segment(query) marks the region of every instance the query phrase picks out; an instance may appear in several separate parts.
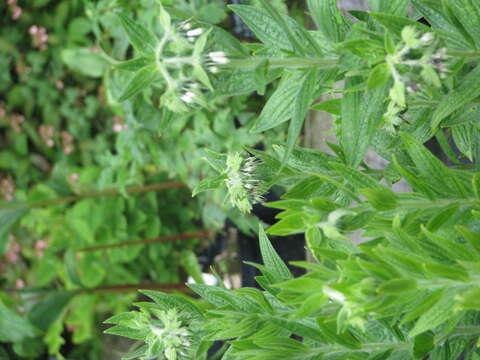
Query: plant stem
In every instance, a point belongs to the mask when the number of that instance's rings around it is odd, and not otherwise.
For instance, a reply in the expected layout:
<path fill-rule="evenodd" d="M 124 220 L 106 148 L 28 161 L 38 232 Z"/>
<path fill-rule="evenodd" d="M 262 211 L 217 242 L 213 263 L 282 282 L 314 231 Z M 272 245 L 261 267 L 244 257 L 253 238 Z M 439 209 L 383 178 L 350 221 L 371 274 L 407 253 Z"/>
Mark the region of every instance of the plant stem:
<path fill-rule="evenodd" d="M 145 283 L 141 284 L 133 284 L 111 285 L 101 286 L 93 288 L 83 288 L 75 290 L 71 290 L 71 292 L 77 294 L 101 292 L 125 292 L 136 291 L 144 289 L 148 290 L 169 291 L 175 291 L 190 292 L 189 288 L 183 283 Z M 27 288 L 21 289 L 9 288 L 0 289 L 0 292 L 17 293 L 48 293 L 43 295 L 39 295 L 29 298 L 25 298 L 26 301 L 41 298 L 48 295 L 49 293 L 61 291 L 61 289 L 51 288 Z"/>
<path fill-rule="evenodd" d="M 85 252 L 103 250 L 115 248 L 147 244 L 168 242 L 171 241 L 192 239 L 193 238 L 210 238 L 211 233 L 206 230 L 202 231 L 192 232 L 186 233 L 173 235 L 169 235 L 150 239 L 146 239 L 131 241 L 117 243 L 111 244 L 88 247 L 78 250 L 81 252 Z"/>
<path fill-rule="evenodd" d="M 79 195 L 75 195 L 34 202 L 25 202 L 6 204 L 0 206 L 0 208 L 7 208 L 11 209 L 22 208 L 35 208 L 42 207 L 64 203 L 72 202 L 88 198 L 107 197 L 117 196 L 121 194 L 119 190 L 105 190 L 103 191 L 97 191 Z M 126 193 L 131 194 L 142 193 L 169 189 L 186 187 L 186 184 L 179 182 L 167 182 L 161 183 L 126 188 Z"/>
<path fill-rule="evenodd" d="M 221 67 L 226 68 L 254 68 L 262 61 L 266 59 L 269 61 L 269 67 L 274 69 L 275 68 L 308 68 L 312 67 L 323 68 L 332 68 L 337 66 L 339 61 L 335 58 L 331 59 L 313 58 L 273 58 L 253 57 L 251 58 L 234 60 L 230 60 L 228 63 L 220 65 Z"/>

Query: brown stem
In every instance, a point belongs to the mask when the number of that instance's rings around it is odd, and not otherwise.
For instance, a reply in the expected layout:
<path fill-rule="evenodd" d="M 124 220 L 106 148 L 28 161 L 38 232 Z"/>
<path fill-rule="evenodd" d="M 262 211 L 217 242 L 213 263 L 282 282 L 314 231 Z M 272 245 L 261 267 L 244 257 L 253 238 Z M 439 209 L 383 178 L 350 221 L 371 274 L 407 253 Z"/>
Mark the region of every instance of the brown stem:
<path fill-rule="evenodd" d="M 144 290 L 170 291 L 174 291 L 189 292 L 190 290 L 185 284 L 181 283 L 168 283 L 164 284 L 152 283 L 143 283 L 145 284 L 140 284 L 103 286 L 98 287 L 90 289 L 86 289 L 81 292 L 128 292 L 141 290 L 146 289 Z"/>
<path fill-rule="evenodd" d="M 195 238 L 210 238 L 212 234 L 208 231 L 198 231 L 196 232 L 192 232 L 174 235 L 170 235 L 149 239 L 136 240 L 132 241 L 122 242 L 111 244 L 94 246 L 83 248 L 78 251 L 83 252 L 102 250 L 130 246 L 149 244 L 156 243 L 160 243 L 179 240 L 185 240 Z"/>
<path fill-rule="evenodd" d="M 93 192 L 80 195 L 74 195 L 53 199 L 34 202 L 16 203 L 4 205 L 3 208 L 25 208 L 23 207 L 34 208 L 40 207 L 81 200 L 87 198 L 91 198 L 115 196 L 119 195 L 121 191 L 115 190 L 106 190 Z M 154 184 L 126 188 L 126 192 L 129 194 L 143 193 L 147 192 L 186 187 L 186 184 L 179 182 L 168 182 L 164 183 Z"/>
<path fill-rule="evenodd" d="M 102 292 L 125 292 L 136 291 L 144 289 L 148 290 L 167 291 L 176 291 L 189 292 L 190 290 L 184 283 L 144 283 L 142 284 L 131 284 L 115 285 L 101 286 L 93 288 L 83 288 L 71 291 L 76 294 Z M 0 290 L 1 292 L 18 293 L 39 292 L 40 289 L 27 289 L 6 288 Z M 24 296 L 24 300 L 28 301 L 40 299 L 48 295 L 48 293 L 59 291 L 59 289 L 41 289 L 45 294 L 35 296 L 30 298 Z"/>

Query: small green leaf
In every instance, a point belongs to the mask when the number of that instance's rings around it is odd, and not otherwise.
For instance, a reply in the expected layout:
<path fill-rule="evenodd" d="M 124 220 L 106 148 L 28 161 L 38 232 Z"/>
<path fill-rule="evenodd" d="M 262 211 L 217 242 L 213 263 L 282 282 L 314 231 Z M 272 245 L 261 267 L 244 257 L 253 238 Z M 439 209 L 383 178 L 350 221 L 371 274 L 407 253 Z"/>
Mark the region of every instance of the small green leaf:
<path fill-rule="evenodd" d="M 413 279 L 393 279 L 382 284 L 377 290 L 379 293 L 391 295 L 398 295 L 406 292 L 413 291 L 417 289 L 417 281 Z"/>
<path fill-rule="evenodd" d="M 121 96 L 118 101 L 121 102 L 125 101 L 131 98 L 141 91 L 148 87 L 151 83 L 157 79 L 158 75 L 158 70 L 156 65 L 150 65 L 143 68 L 136 73 L 133 78 L 129 83 Z"/>
<path fill-rule="evenodd" d="M 341 99 L 337 98 L 333 98 L 335 99 L 330 99 L 314 105 L 311 108 L 312 110 L 324 112 L 329 113 L 333 115 L 337 115 L 337 116 L 341 114 Z"/>
<path fill-rule="evenodd" d="M 118 14 L 119 19 L 121 24 L 125 31 L 133 47 L 143 55 L 149 57 L 155 56 L 158 40 L 151 32 L 137 22 L 133 20 L 129 17 L 123 14 Z"/>
<path fill-rule="evenodd" d="M 369 89 L 373 89 L 387 84 L 391 76 L 390 70 L 388 65 L 385 63 L 381 63 L 376 66 L 371 72 L 367 81 L 367 88 Z"/>
<path fill-rule="evenodd" d="M 413 349 L 414 355 L 416 359 L 423 359 L 434 347 L 434 333 L 430 331 L 423 333 L 416 336 L 415 335 L 414 341 L 414 345 Z"/>
<path fill-rule="evenodd" d="M 463 80 L 459 82 L 460 85 L 449 93 L 444 98 L 436 108 L 432 118 L 432 122 L 431 125 L 433 129 L 437 129 L 441 125 L 442 121 L 458 109 L 472 101 L 480 95 L 480 81 L 477 80 L 480 76 L 480 65 L 478 65 L 468 74 L 467 74 Z"/>
<path fill-rule="evenodd" d="M 375 208 L 379 210 L 387 210 L 394 209 L 397 205 L 397 197 L 393 191 L 388 188 L 384 187 L 383 188 L 367 189 L 360 189 L 359 193 L 364 196 L 371 205 Z"/>
<path fill-rule="evenodd" d="M 263 261 L 267 269 L 271 271 L 278 280 L 279 281 L 283 281 L 288 280 L 293 278 L 288 268 L 276 252 L 273 247 L 265 233 L 262 225 L 259 225 L 259 233 L 260 249 L 262 256 Z"/>
<path fill-rule="evenodd" d="M 154 64 L 153 60 L 144 57 L 140 57 L 131 60 L 122 62 L 114 65 L 114 69 L 121 70 L 131 71 L 135 72 L 145 67 L 146 66 Z"/>
<path fill-rule="evenodd" d="M 109 63 L 99 54 L 94 52 L 87 48 L 79 48 L 77 49 L 66 49 L 62 50 L 61 54 L 62 60 L 70 69 L 79 73 L 91 77 L 99 77 L 103 76 L 108 67 Z"/>
<path fill-rule="evenodd" d="M 216 190 L 222 188 L 225 183 L 226 175 L 222 174 L 217 176 L 204 179 L 193 189 L 192 193 L 192 197 L 196 196 L 197 195 L 202 192 L 209 190 Z"/>

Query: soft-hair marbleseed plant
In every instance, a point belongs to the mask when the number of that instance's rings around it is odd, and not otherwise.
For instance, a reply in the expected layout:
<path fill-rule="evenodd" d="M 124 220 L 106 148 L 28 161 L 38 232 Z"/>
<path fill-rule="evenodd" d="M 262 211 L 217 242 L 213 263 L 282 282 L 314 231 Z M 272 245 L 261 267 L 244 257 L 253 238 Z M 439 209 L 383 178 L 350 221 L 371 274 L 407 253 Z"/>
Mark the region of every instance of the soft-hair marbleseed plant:
<path fill-rule="evenodd" d="M 308 12 L 318 29 L 307 30 L 291 18 L 275 10 L 268 1 L 261 1 L 262 9 L 241 5 L 231 6 L 262 42 L 239 45 L 249 57 L 228 63 L 235 71 L 224 80 L 244 84 L 256 84 L 249 89 L 263 89 L 270 83 L 273 90 L 252 130 L 268 137 L 271 129 L 289 124 L 286 142 L 261 151 L 249 150 L 261 163 L 252 176 L 267 187 L 274 184 L 284 189 L 282 200 L 267 204 L 282 211 L 266 233 L 277 236 L 304 233 L 309 250 L 317 261 L 291 263 L 308 270 L 307 274 L 295 279 L 271 245 L 261 225 L 258 232 L 264 265 L 254 264 L 263 274 L 256 279 L 262 290 L 247 288 L 228 290 L 221 286 L 189 285 L 203 300 L 192 301 L 180 296 L 157 293 L 154 304 L 163 310 L 180 309 L 193 316 L 190 324 L 198 325 L 201 346 L 195 349 L 195 359 L 208 359 L 207 350 L 214 341 L 225 342 L 213 358 L 229 360 L 305 359 L 402 360 L 474 360 L 480 358 L 480 177 L 479 169 L 480 147 L 479 119 L 480 75 L 480 5 L 471 0 L 369 0 L 370 11 L 353 11 L 347 16 L 338 9 L 335 0 L 308 0 Z M 205 180 L 197 187 L 196 192 L 226 188 L 234 205 L 248 212 L 251 203 L 239 171 L 243 157 L 237 154 L 222 155 L 211 153 L 207 158 L 220 175 Z M 295 146 L 307 113 L 311 108 L 333 114 L 337 140 L 329 153 Z M 366 158 L 367 150 L 373 150 L 385 160 L 386 166 L 380 169 L 370 167 Z M 450 165 L 446 165 L 427 148 L 425 142 L 438 141 Z M 395 193 L 391 186 L 402 179 L 409 183 L 410 191 Z M 361 230 L 363 242 L 354 244 L 349 235 Z M 320 96 L 341 95 L 313 104 Z M 139 350 L 135 356 L 143 359 L 146 350 Z M 128 329 L 133 326 L 127 321 L 121 324 Z"/>

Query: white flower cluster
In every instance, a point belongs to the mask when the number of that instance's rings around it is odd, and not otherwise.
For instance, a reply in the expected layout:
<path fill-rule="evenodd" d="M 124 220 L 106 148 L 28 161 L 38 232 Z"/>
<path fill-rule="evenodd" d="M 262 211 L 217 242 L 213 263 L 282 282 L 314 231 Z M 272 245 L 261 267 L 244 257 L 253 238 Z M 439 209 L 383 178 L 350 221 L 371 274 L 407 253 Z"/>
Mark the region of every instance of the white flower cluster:
<path fill-rule="evenodd" d="M 226 162 L 227 167 L 226 170 L 227 177 L 226 182 L 231 204 L 239 209 L 241 212 L 246 213 L 250 212 L 253 204 L 258 203 L 263 201 L 261 185 L 261 181 L 257 178 L 255 173 L 259 162 L 255 157 L 249 157 L 244 159 L 237 153 L 233 153 L 228 155 Z"/>

